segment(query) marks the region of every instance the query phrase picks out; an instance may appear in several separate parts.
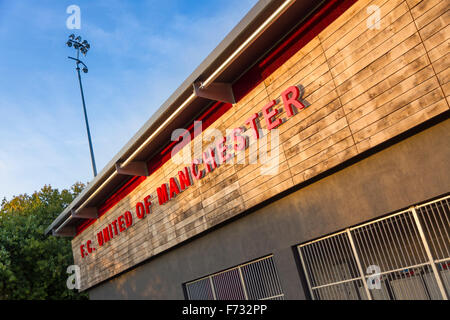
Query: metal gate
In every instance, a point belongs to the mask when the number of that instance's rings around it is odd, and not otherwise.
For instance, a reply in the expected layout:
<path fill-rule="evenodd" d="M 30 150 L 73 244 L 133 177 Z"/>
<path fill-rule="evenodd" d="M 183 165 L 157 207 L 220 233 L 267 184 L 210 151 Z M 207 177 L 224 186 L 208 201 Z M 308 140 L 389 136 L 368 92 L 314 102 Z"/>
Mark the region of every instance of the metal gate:
<path fill-rule="evenodd" d="M 280 283 L 276 268 L 273 260 L 273 256 L 269 256 L 217 273 L 185 284 L 187 294 L 189 300 L 284 300 L 284 295 Z"/>
<path fill-rule="evenodd" d="M 400 300 L 448 300 L 450 289 L 450 195 L 446 197 L 367 223 L 356 226 L 320 239 L 299 245 L 298 250 L 312 298 L 318 300 L 353 299 Z"/>

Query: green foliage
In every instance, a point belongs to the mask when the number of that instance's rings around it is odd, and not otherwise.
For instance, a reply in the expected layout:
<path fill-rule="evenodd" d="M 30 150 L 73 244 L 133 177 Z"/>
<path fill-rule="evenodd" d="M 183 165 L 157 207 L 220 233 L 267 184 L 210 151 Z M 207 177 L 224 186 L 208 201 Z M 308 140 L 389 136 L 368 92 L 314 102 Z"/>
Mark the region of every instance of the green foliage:
<path fill-rule="evenodd" d="M 50 186 L 45 186 L 39 191 L 34 192 L 31 196 L 26 194 L 13 197 L 10 201 L 3 199 L 0 206 L 0 299 L 87 299 L 87 294 L 67 289 L 66 282 L 69 275 L 66 271 L 68 266 L 73 264 L 73 259 L 70 239 L 44 235 L 45 230 L 57 216 L 61 212 L 62 212 L 83 189 L 85 185 L 81 183 L 75 183 L 69 190 L 65 189 L 60 192 Z"/>

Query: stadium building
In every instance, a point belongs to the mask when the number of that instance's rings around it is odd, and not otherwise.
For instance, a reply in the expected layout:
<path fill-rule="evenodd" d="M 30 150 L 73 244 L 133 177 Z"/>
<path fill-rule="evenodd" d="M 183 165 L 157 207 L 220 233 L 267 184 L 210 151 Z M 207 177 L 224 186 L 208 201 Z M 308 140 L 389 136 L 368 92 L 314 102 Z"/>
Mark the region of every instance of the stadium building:
<path fill-rule="evenodd" d="M 70 205 L 48 226 L 47 234 L 71 237 L 74 259 L 81 271 L 81 290 L 89 293 L 91 299 L 446 299 L 450 294 L 450 111 L 449 0 L 330 0 L 320 1 L 288 0 L 260 0 Z"/>

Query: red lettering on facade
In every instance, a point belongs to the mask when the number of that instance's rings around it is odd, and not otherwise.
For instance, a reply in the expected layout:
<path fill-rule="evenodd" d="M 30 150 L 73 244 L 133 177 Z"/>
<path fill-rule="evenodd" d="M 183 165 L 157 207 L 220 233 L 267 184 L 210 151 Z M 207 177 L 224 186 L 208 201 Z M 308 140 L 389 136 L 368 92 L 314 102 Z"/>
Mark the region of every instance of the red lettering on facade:
<path fill-rule="evenodd" d="M 125 221 L 122 220 L 124 219 L 123 215 L 122 215 L 118 217 L 118 221 L 119 231 L 122 232 L 125 230 L 124 223 L 125 225 Z"/>
<path fill-rule="evenodd" d="M 117 220 L 114 220 L 112 223 L 114 230 L 115 235 L 118 235 L 117 222 Z"/>
<path fill-rule="evenodd" d="M 144 217 L 145 213 L 145 209 L 143 203 L 139 202 L 136 205 L 136 214 L 139 219 L 145 218 Z"/>
<path fill-rule="evenodd" d="M 91 246 L 91 240 L 88 240 L 86 244 L 86 245 L 88 252 L 88 253 L 92 253 L 93 249 Z"/>
<path fill-rule="evenodd" d="M 288 117 L 292 117 L 294 114 L 294 109 L 291 107 L 294 107 L 300 110 L 306 107 L 305 106 L 302 102 L 301 102 L 297 100 L 300 96 L 300 91 L 298 87 L 296 86 L 291 86 L 283 92 L 281 94 L 282 100 Z"/>
<path fill-rule="evenodd" d="M 277 115 L 279 113 L 278 109 L 274 108 L 273 108 L 276 104 L 276 100 L 273 100 L 267 104 L 263 107 L 262 112 L 266 122 L 267 129 L 270 130 L 274 129 L 282 123 L 281 119 L 277 119 L 273 121 L 273 117 Z M 271 111 L 269 110 L 272 109 Z"/>
<path fill-rule="evenodd" d="M 256 140 L 259 139 L 259 132 L 258 128 L 256 124 L 256 119 L 258 118 L 258 114 L 256 113 L 250 117 L 250 118 L 246 120 L 245 124 L 249 124 L 252 130 L 253 130 L 253 134 Z"/>
<path fill-rule="evenodd" d="M 162 205 L 168 201 L 169 199 L 169 198 L 166 185 L 164 184 L 162 184 L 160 188 L 159 186 L 157 189 L 158 200 L 160 205 Z"/>
<path fill-rule="evenodd" d="M 111 224 L 108 225 L 108 227 L 111 240 L 113 237 L 114 237 Z"/>
<path fill-rule="evenodd" d="M 101 231 L 97 233 L 97 238 L 99 246 L 102 246 L 104 243 L 103 239 L 103 235 Z"/>
<path fill-rule="evenodd" d="M 169 192 L 170 198 L 172 198 L 178 194 L 180 193 L 180 191 L 177 183 L 175 179 L 176 178 L 171 177 L 169 181 Z"/>
<path fill-rule="evenodd" d="M 130 211 L 126 211 L 124 215 L 125 217 L 126 228 L 130 227 L 131 226 L 133 221 L 132 216 Z"/>
<path fill-rule="evenodd" d="M 180 185 L 181 190 L 183 190 L 187 187 L 191 185 L 191 180 L 190 182 L 188 167 L 185 167 L 184 169 L 184 173 L 183 171 L 179 171 L 178 173 Z"/>
<path fill-rule="evenodd" d="M 200 180 L 204 175 L 204 170 L 200 170 L 198 169 L 199 161 L 196 159 L 194 159 L 192 164 L 191 165 L 191 170 L 192 174 L 196 180 Z"/>
<path fill-rule="evenodd" d="M 110 241 L 110 236 L 109 232 L 108 227 L 105 227 L 103 230 L 103 238 L 105 244 L 107 242 Z"/>
<path fill-rule="evenodd" d="M 150 207 L 152 203 L 148 200 L 152 197 L 149 195 L 144 198 L 144 203 L 146 214 L 150 214 Z"/>

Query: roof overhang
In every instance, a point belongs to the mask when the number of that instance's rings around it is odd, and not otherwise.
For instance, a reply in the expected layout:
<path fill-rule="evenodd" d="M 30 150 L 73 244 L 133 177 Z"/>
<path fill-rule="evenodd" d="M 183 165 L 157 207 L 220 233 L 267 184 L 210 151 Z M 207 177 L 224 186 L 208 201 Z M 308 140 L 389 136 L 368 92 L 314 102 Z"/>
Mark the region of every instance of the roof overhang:
<path fill-rule="evenodd" d="M 45 234 L 74 237 L 77 225 L 95 216 L 96 208 L 130 178 L 130 175 L 145 175 L 139 164 L 148 160 L 171 141 L 171 133 L 174 129 L 184 127 L 210 104 L 211 100 L 199 94 L 194 94 L 194 84 L 210 79 L 214 75 L 213 83 L 232 84 L 246 71 L 287 35 L 292 28 L 300 23 L 326 1 L 286 0 L 260 0 L 225 38 L 175 91 L 133 137 L 73 201 L 51 224 L 46 230 Z M 251 42 L 247 42 L 265 23 L 266 25 Z M 240 49 L 240 53 L 227 63 L 230 57 Z M 276 14 L 278 9 L 278 15 L 267 25 L 267 21 Z M 119 170 L 124 162 L 127 166 Z M 179 108 L 185 103 L 184 109 Z M 190 102 L 185 105 L 187 98 Z"/>

